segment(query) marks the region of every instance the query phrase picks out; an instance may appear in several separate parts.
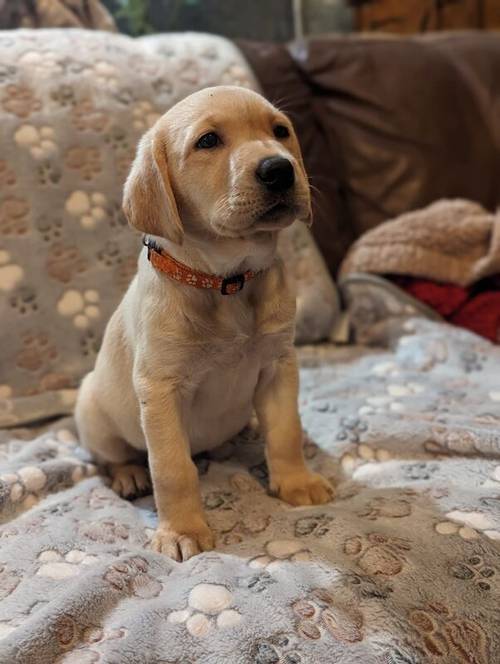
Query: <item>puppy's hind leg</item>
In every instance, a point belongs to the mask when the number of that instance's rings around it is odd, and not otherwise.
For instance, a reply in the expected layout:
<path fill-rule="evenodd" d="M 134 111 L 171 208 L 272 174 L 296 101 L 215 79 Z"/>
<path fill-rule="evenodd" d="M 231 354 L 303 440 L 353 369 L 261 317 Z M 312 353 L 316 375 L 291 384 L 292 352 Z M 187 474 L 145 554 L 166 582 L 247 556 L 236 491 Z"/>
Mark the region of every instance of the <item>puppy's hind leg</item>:
<path fill-rule="evenodd" d="M 140 460 L 140 453 L 118 435 L 109 418 L 100 406 L 93 390 L 93 373 L 91 372 L 83 380 L 78 397 L 75 412 L 75 418 L 81 444 L 90 452 L 97 462 L 107 466 L 112 480 L 112 487 L 120 496 L 130 498 L 150 491 L 151 483 L 147 469 L 142 465 L 133 462 Z"/>
<path fill-rule="evenodd" d="M 108 467 L 112 478 L 112 489 L 123 498 L 133 498 L 151 493 L 151 479 L 148 470 L 145 466 L 137 464 L 112 464 Z"/>

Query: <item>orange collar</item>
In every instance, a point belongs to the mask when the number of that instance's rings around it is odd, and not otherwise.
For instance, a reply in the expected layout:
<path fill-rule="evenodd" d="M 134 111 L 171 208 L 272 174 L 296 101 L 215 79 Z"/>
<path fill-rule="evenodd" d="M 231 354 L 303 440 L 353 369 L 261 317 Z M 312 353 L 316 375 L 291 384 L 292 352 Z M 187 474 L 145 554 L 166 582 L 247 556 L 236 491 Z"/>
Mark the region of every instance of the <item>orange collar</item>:
<path fill-rule="evenodd" d="M 195 270 L 179 262 L 167 253 L 157 244 L 152 240 L 145 236 L 142 243 L 148 248 L 148 259 L 155 268 L 175 280 L 200 289 L 211 289 L 220 291 L 224 295 L 228 295 L 235 294 L 242 290 L 246 282 L 252 279 L 259 273 L 249 270 L 244 273 L 225 278 L 209 274 Z"/>

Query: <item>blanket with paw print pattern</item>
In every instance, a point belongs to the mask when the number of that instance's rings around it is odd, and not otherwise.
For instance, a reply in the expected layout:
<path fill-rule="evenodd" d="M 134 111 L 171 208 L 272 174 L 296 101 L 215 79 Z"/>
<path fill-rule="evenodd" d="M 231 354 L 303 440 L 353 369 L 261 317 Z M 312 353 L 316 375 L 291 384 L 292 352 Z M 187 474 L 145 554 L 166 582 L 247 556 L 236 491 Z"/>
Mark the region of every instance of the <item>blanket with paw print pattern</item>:
<path fill-rule="evenodd" d="M 257 430 L 249 428 L 210 455 L 197 458 L 206 515 L 218 539 L 216 549 L 179 564 L 147 549 L 157 519 L 152 496 L 128 503 L 110 489 L 109 480 L 78 446 L 71 420 L 59 420 L 37 433 L 30 429 L 3 431 L 0 442 L 0 662 L 12 664 L 226 664 L 331 663 L 354 664 L 491 664 L 500 658 L 498 622 L 500 574 L 500 350 L 483 339 L 440 323 L 414 319 L 405 322 L 390 349 L 307 347 L 302 350 L 300 409 L 306 434 L 305 451 L 310 464 L 337 484 L 337 497 L 331 504 L 293 509 L 268 494 L 262 441 Z"/>

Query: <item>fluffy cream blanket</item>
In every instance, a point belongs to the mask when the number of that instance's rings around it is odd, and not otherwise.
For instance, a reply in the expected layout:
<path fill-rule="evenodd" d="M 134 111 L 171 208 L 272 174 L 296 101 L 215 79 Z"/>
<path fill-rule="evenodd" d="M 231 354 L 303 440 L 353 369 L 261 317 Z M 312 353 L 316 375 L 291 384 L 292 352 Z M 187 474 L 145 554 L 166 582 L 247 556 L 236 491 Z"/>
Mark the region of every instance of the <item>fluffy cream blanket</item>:
<path fill-rule="evenodd" d="M 341 275 L 364 272 L 380 274 L 399 274 L 467 286 L 483 278 L 500 272 L 500 214 L 489 213 L 477 203 L 459 200 L 440 200 L 423 209 L 406 213 L 377 227 L 363 235 L 352 247 L 341 267 Z"/>

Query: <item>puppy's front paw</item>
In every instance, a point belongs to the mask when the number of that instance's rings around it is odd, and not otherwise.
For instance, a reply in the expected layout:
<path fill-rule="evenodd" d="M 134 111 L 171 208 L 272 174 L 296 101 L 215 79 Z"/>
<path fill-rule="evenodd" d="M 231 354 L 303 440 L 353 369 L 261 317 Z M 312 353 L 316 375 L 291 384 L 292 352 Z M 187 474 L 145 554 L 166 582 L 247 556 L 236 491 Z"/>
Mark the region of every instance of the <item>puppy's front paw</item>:
<path fill-rule="evenodd" d="M 314 505 L 327 503 L 333 499 L 335 493 L 333 488 L 329 482 L 319 474 L 308 471 L 297 473 L 287 474 L 274 479 L 272 483 L 272 488 L 279 498 L 288 503 L 294 506 Z"/>
<path fill-rule="evenodd" d="M 214 537 L 211 531 L 204 521 L 201 518 L 195 525 L 192 523 L 184 528 L 174 527 L 169 524 L 160 525 L 157 529 L 151 542 L 151 549 L 164 554 L 177 561 L 186 561 L 191 557 L 204 551 L 212 550 L 214 547 Z"/>

